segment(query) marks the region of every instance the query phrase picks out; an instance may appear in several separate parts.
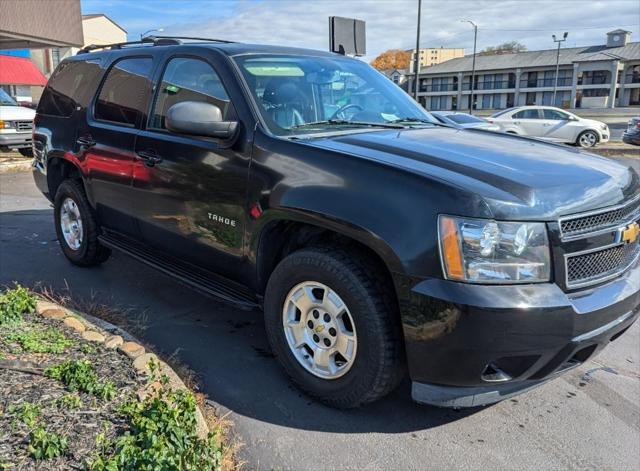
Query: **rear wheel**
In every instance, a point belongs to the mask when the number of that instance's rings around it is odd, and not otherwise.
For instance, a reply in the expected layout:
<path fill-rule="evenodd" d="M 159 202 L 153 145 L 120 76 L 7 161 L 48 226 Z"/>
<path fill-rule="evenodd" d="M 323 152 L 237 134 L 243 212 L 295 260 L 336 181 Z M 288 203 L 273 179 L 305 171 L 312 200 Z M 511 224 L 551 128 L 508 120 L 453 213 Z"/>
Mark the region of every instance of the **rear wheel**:
<path fill-rule="evenodd" d="M 587 130 L 582 132 L 578 137 L 576 143 L 578 145 L 581 147 L 586 148 L 594 147 L 598 142 L 599 140 L 597 133 L 591 130 Z"/>
<path fill-rule="evenodd" d="M 98 240 L 98 225 L 94 214 L 88 202 L 81 182 L 77 180 L 64 180 L 58 188 L 54 202 L 54 212 L 55 226 L 58 240 L 64 254 L 73 264 L 80 266 L 91 266 L 100 264 L 108 259 L 111 253 L 109 249 L 101 245 Z"/>
<path fill-rule="evenodd" d="M 388 284 L 381 283 L 386 278 L 371 268 L 363 258 L 346 250 L 321 247 L 301 250 L 286 257 L 275 269 L 269 281 L 265 296 L 265 322 L 270 344 L 279 361 L 297 386 L 311 396 L 333 407 L 346 408 L 355 407 L 379 399 L 395 388 L 405 370 L 400 326 Z"/>

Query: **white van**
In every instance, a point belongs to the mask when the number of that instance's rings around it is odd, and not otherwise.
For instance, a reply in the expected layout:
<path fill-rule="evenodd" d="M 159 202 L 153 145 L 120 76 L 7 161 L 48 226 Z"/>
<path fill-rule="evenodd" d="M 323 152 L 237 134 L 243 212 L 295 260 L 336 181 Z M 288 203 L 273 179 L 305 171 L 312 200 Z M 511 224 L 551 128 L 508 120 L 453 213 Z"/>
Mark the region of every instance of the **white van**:
<path fill-rule="evenodd" d="M 33 120 L 35 116 L 35 110 L 21 106 L 3 90 L 0 88 L 0 152 L 8 152 L 12 149 L 17 149 L 23 156 L 32 156 L 32 136 Z"/>

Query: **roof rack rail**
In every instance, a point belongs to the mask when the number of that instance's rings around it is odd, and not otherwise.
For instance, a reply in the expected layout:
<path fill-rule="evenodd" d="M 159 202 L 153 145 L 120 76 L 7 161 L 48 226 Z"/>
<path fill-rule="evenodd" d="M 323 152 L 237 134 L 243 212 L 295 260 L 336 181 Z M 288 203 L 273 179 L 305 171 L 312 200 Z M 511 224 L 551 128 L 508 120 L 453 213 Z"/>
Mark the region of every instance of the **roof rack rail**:
<path fill-rule="evenodd" d="M 137 41 L 133 41 L 100 45 L 94 45 L 94 44 L 86 46 L 78 51 L 77 54 L 82 54 L 101 49 L 121 49 L 127 46 L 151 44 L 155 46 L 166 45 L 177 45 L 182 44 L 182 41 L 172 38 L 156 38 L 150 36 Z"/>
<path fill-rule="evenodd" d="M 233 41 L 211 38 L 194 37 L 184 36 L 146 36 L 140 40 L 127 42 L 99 45 L 89 45 L 79 50 L 77 54 L 82 54 L 101 49 L 121 49 L 128 46 L 152 44 L 153 46 L 176 45 L 183 44 L 183 40 L 201 41 L 205 41 L 221 43 L 235 43 Z"/>
<path fill-rule="evenodd" d="M 142 39 L 152 39 L 156 40 L 165 39 L 184 40 L 205 41 L 223 43 L 235 43 L 235 41 L 225 40 L 221 39 L 198 37 L 182 36 L 164 35 L 151 35 L 153 36 L 148 36 Z"/>

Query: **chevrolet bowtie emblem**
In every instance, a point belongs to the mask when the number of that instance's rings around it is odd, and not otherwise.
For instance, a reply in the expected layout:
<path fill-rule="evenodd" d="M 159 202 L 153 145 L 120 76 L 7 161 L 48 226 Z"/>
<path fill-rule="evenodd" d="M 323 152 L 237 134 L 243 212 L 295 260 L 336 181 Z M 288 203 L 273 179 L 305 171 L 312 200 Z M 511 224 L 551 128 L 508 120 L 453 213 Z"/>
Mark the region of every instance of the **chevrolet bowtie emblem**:
<path fill-rule="evenodd" d="M 637 240 L 640 235 L 640 224 L 636 223 L 633 223 L 623 228 L 619 228 L 621 242 L 629 243 L 633 243 Z"/>
<path fill-rule="evenodd" d="M 323 331 L 324 330 L 324 326 L 323 325 L 320 325 L 316 326 L 314 330 L 315 330 L 316 333 L 319 333 Z"/>

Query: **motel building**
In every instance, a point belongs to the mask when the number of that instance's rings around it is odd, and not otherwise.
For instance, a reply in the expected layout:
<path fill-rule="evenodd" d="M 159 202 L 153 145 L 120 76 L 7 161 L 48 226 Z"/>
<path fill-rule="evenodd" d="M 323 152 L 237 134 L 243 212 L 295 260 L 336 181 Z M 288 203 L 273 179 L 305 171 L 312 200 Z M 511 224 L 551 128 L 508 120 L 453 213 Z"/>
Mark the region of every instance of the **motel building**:
<path fill-rule="evenodd" d="M 631 32 L 619 29 L 607 33 L 606 45 L 566 48 L 560 50 L 559 67 L 556 98 L 553 103 L 557 49 L 495 55 L 476 55 L 476 67 L 474 93 L 475 110 L 495 110 L 524 105 L 548 105 L 566 108 L 606 108 L 640 106 L 640 42 L 631 42 Z M 473 56 L 469 55 L 437 64 L 421 70 L 419 76 L 419 101 L 427 110 L 468 110 Z M 408 90 L 413 90 L 413 79 Z"/>

